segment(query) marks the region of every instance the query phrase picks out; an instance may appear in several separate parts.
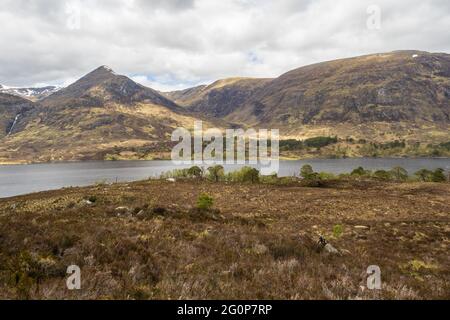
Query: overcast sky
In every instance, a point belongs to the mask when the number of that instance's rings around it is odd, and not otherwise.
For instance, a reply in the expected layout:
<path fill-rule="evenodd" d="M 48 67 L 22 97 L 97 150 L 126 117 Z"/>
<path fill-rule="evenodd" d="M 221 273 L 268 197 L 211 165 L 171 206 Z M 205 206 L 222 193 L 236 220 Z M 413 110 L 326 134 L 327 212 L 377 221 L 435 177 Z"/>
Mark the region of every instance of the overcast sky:
<path fill-rule="evenodd" d="M 128 75 L 138 82 L 160 90 L 180 89 L 226 77 L 236 76 L 275 77 L 291 69 L 316 62 L 371 53 L 405 49 L 414 49 L 450 53 L 450 0 L 398 0 L 394 1 L 328 0 L 154 0 L 0 0 L 0 84 L 12 86 L 33 86 L 47 84 L 66 85 L 100 65 L 107 65 L 118 73 Z"/>

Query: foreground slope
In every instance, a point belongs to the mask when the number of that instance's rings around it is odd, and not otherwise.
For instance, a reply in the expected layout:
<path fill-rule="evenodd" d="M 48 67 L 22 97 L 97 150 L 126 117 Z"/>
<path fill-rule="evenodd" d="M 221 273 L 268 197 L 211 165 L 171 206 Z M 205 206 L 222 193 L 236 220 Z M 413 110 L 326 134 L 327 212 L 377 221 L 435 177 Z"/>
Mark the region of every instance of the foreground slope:
<path fill-rule="evenodd" d="M 40 193 L 0 200 L 0 298 L 71 299 L 450 299 L 449 245 L 450 211 L 450 185 L 426 183 L 340 183 L 323 188 L 309 188 L 293 185 L 228 184 L 193 181 L 171 183 L 166 181 L 145 181 L 127 184 L 101 185 Z M 79 265 L 82 273 L 82 290 L 66 290 L 66 268 L 73 264 Z M 381 267 L 382 290 L 367 290 L 367 269 L 371 264 Z M 214 211 L 203 215 L 193 210 L 202 191 L 207 192 L 214 198 Z M 323 235 L 341 254 L 329 254 L 319 251 L 317 245 L 319 235 Z"/>

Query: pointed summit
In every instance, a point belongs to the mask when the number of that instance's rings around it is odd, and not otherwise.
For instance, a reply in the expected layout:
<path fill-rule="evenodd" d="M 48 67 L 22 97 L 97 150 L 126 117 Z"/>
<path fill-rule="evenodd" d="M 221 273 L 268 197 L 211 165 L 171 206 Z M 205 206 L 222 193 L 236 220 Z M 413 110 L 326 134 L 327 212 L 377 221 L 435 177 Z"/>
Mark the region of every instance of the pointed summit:
<path fill-rule="evenodd" d="M 112 69 L 107 66 L 103 65 L 95 69 L 81 78 L 76 82 L 73 84 L 78 84 L 83 83 L 88 86 L 97 84 L 104 81 L 111 80 L 116 76 L 119 76 Z"/>
<path fill-rule="evenodd" d="M 117 75 L 117 74 L 113 69 L 106 65 L 103 65 L 99 67 L 93 71 L 91 72 L 94 73 L 107 73 L 115 75 Z"/>
<path fill-rule="evenodd" d="M 170 108 L 179 108 L 175 103 L 161 95 L 156 91 L 150 88 L 145 87 L 137 83 L 125 76 L 116 74 L 112 69 L 107 66 L 103 65 L 92 71 L 67 87 L 42 100 L 42 104 L 46 106 L 65 106 L 69 105 L 73 107 L 80 106 L 103 106 L 109 103 L 130 104 L 141 102 L 149 103 Z"/>
<path fill-rule="evenodd" d="M 114 73 L 114 72 L 111 68 L 106 65 L 102 65 L 104 66 L 100 66 L 99 69 L 105 69 L 107 71 Z"/>

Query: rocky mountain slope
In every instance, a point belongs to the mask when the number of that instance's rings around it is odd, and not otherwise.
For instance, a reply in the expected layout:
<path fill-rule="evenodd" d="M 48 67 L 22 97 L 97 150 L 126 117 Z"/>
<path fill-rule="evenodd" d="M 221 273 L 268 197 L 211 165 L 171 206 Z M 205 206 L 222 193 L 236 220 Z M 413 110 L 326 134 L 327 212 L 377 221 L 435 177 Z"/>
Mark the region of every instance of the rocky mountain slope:
<path fill-rule="evenodd" d="M 33 108 L 33 104 L 31 102 L 20 97 L 0 92 L 0 139 L 4 138 L 12 132 L 21 115 L 27 111 Z"/>
<path fill-rule="evenodd" d="M 167 94 L 186 106 L 189 110 L 198 111 L 246 126 L 273 128 L 279 128 L 284 135 L 299 137 L 319 135 L 338 135 L 381 140 L 408 137 L 412 139 L 447 137 L 450 120 L 450 55 L 415 51 L 398 51 L 390 53 L 377 54 L 320 63 L 299 68 L 286 73 L 275 79 L 269 80 L 250 79 L 231 81 L 208 90 L 206 86 Z M 426 137 L 427 131 L 433 134 Z"/>
<path fill-rule="evenodd" d="M 378 54 L 321 63 L 300 68 L 289 72 L 274 80 L 252 98 L 238 113 L 245 121 L 271 124 L 292 125 L 330 123 L 362 123 L 382 121 L 387 122 L 398 122 L 402 121 L 415 122 L 427 121 L 445 123 L 450 123 L 450 55 L 410 51 L 401 51 L 384 54 Z"/>
<path fill-rule="evenodd" d="M 206 86 L 200 86 L 180 91 L 170 92 L 165 94 L 179 104 L 186 107 L 193 112 L 197 112 L 214 117 L 223 118 L 236 111 L 245 104 L 272 79 L 242 78 L 229 78 L 216 81 L 210 85 Z"/>
<path fill-rule="evenodd" d="M 10 135 L 4 136 L 0 150 L 0 162 L 10 162 L 16 159 L 27 161 L 48 161 L 65 160 L 104 159 L 111 155 L 128 158 L 159 157 L 159 152 L 169 152 L 170 136 L 175 127 L 192 127 L 195 120 L 183 109 L 154 90 L 138 84 L 127 77 L 115 74 L 112 70 L 106 67 L 100 67 L 69 86 L 40 101 L 20 115 Z M 16 118 L 12 112 L 5 116 L 10 122 Z"/>
<path fill-rule="evenodd" d="M 89 106 L 103 106 L 116 103 L 129 104 L 143 102 L 162 106 L 173 109 L 179 109 L 175 103 L 159 94 L 157 91 L 143 86 L 122 75 L 117 75 L 113 70 L 106 66 L 101 66 L 83 77 L 74 83 L 42 100 L 40 104 L 50 107 L 62 107 L 70 106 L 74 107 Z"/>

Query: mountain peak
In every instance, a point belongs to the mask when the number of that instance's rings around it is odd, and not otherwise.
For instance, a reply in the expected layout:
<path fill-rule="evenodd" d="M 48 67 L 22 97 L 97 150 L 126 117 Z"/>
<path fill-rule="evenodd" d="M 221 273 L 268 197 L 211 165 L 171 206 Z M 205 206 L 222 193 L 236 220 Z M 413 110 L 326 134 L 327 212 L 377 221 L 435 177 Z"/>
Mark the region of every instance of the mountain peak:
<path fill-rule="evenodd" d="M 115 75 L 117 74 L 113 71 L 113 69 L 106 65 L 103 65 L 101 66 L 94 71 L 105 71 Z"/>
<path fill-rule="evenodd" d="M 82 79 L 87 77 L 90 78 L 96 78 L 97 80 L 104 79 L 110 79 L 114 77 L 114 76 L 118 76 L 118 74 L 114 72 L 111 68 L 105 65 L 103 65 L 95 69 L 83 77 Z"/>
<path fill-rule="evenodd" d="M 109 102 L 125 104 L 131 104 L 145 101 L 157 105 L 173 108 L 179 107 L 174 102 L 162 96 L 154 90 L 143 86 L 123 75 L 116 74 L 112 69 L 105 65 L 103 65 L 92 71 L 72 84 L 41 101 L 44 105 L 49 106 L 82 105 L 99 106 Z"/>

